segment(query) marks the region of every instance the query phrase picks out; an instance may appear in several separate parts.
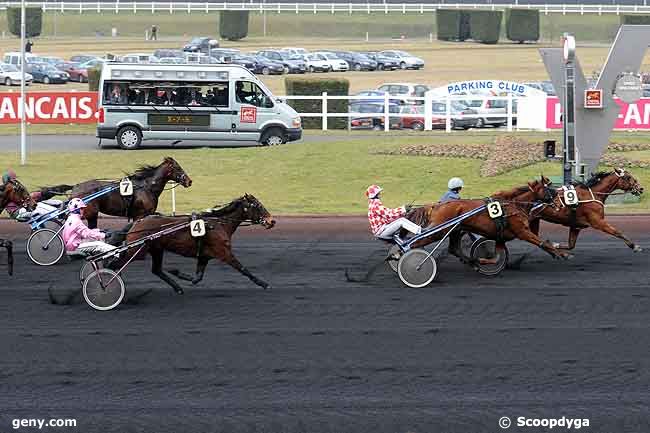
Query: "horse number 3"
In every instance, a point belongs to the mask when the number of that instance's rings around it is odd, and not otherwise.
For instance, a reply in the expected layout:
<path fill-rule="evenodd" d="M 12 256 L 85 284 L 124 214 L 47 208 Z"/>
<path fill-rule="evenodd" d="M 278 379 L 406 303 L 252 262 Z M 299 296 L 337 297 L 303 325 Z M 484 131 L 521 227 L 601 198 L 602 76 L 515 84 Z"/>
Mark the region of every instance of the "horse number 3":
<path fill-rule="evenodd" d="M 492 202 L 487 205 L 487 207 L 488 213 L 491 218 L 498 218 L 502 216 L 503 214 L 502 208 L 499 202 Z"/>
<path fill-rule="evenodd" d="M 201 237 L 205 235 L 206 231 L 205 224 L 203 220 L 193 220 L 195 221 L 191 221 L 190 226 L 191 235 L 194 237 Z"/>

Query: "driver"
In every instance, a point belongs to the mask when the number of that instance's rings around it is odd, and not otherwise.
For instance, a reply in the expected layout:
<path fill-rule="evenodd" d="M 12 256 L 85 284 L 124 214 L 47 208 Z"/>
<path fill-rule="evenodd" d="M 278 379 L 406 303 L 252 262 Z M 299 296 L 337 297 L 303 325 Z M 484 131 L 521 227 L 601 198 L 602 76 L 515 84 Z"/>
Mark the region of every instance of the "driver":
<path fill-rule="evenodd" d="M 367 188 L 366 194 L 368 201 L 368 217 L 371 231 L 376 238 L 390 240 L 397 236 L 401 229 L 405 229 L 414 234 L 419 234 L 422 228 L 404 217 L 411 208 L 408 204 L 394 209 L 384 207 L 379 196 L 383 190 L 379 185 L 372 185 Z"/>
<path fill-rule="evenodd" d="M 464 183 L 462 179 L 458 177 L 454 177 L 448 180 L 448 191 L 444 193 L 439 202 L 445 202 L 455 200 L 460 200 L 461 198 L 460 193 L 463 187 L 464 187 Z"/>
<path fill-rule="evenodd" d="M 22 207 L 15 203 L 8 203 L 5 208 L 12 219 L 22 222 L 25 222 L 37 216 L 44 215 L 59 209 L 63 202 L 55 199 L 42 200 L 42 193 L 39 191 L 35 191 L 30 194 L 32 199 L 37 202 L 37 206 L 33 211 L 29 211 L 24 207 Z M 2 175 L 2 184 L 5 184 L 11 180 L 15 180 L 17 177 L 15 171 L 9 167 Z"/>
<path fill-rule="evenodd" d="M 254 100 L 256 97 L 255 93 L 244 90 L 244 83 L 239 80 L 236 84 L 236 98 L 238 102 L 242 102 L 246 103 L 253 104 Z"/>
<path fill-rule="evenodd" d="M 82 199 L 74 198 L 69 201 L 68 205 L 69 215 L 65 223 L 62 235 L 64 241 L 66 252 L 72 252 L 77 251 L 90 254 L 109 252 L 117 247 L 104 242 L 106 234 L 98 229 L 89 229 L 82 220 L 82 212 L 87 206 Z"/>

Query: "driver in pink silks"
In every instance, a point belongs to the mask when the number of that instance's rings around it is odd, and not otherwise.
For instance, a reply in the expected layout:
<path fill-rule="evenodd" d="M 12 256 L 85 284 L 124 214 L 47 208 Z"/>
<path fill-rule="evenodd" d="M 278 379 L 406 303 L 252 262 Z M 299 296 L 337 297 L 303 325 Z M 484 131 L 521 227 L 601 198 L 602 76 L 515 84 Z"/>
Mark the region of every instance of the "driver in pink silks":
<path fill-rule="evenodd" d="M 404 217 L 410 209 L 410 206 L 403 206 L 393 209 L 384 207 L 380 199 L 380 195 L 383 189 L 376 185 L 370 185 L 366 191 L 366 195 L 368 199 L 368 217 L 371 231 L 376 238 L 386 240 L 390 240 L 397 236 L 401 229 L 405 229 L 414 234 L 419 234 L 421 231 L 421 227 Z"/>
<path fill-rule="evenodd" d="M 97 229 L 89 229 L 82 220 L 82 209 L 87 207 L 83 200 L 76 198 L 72 198 L 68 204 L 69 215 L 65 223 L 62 235 L 67 253 L 77 251 L 90 254 L 101 253 L 110 251 L 117 248 L 105 242 L 106 234 Z"/>

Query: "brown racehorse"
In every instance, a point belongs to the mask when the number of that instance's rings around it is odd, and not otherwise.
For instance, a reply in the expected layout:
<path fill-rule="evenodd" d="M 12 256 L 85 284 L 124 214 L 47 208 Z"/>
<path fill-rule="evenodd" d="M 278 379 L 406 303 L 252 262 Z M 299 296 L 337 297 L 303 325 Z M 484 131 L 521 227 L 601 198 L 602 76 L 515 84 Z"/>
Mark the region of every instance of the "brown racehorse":
<path fill-rule="evenodd" d="M 8 204 L 13 203 L 19 207 L 23 207 L 32 212 L 36 207 L 36 203 L 25 186 L 14 178 L 3 185 L 0 185 L 0 214 Z"/>
<path fill-rule="evenodd" d="M 530 229 L 529 223 L 530 213 L 535 202 L 552 203 L 556 198 L 553 190 L 542 181 L 529 182 L 527 187 L 517 188 L 509 192 L 498 193 L 497 196 L 514 196 L 514 199 L 499 199 L 504 213 L 502 230 L 497 225 L 497 220 L 491 218 L 486 211 L 465 219 L 460 225 L 460 229 L 483 236 L 501 243 L 516 239 L 523 240 L 541 248 L 555 258 L 569 258 L 570 254 L 557 250 L 550 242 L 539 239 Z M 448 202 L 425 206 L 411 213 L 408 218 L 424 227 L 434 227 L 479 207 L 485 204 L 485 200 L 455 200 Z M 417 243 L 412 247 L 421 247 L 440 239 L 444 236 L 444 231 Z"/>
<path fill-rule="evenodd" d="M 187 257 L 197 257 L 197 263 L 195 276 L 185 274 L 177 270 L 170 270 L 171 274 L 196 284 L 202 280 L 208 262 L 212 259 L 218 259 L 230 265 L 258 285 L 266 289 L 270 285 L 254 276 L 233 254 L 231 239 L 238 227 L 245 222 L 261 225 L 269 230 L 276 224 L 270 214 L 254 196 L 247 194 L 218 209 L 214 209 L 198 214 L 197 217 L 205 221 L 206 235 L 200 238 L 191 237 L 189 229 L 184 229 L 148 242 L 142 254 L 149 252 L 152 258 L 152 273 L 167 283 L 179 294 L 183 293 L 182 287 L 169 275 L 163 269 L 163 253 L 169 251 Z M 168 217 L 153 215 L 135 222 L 126 235 L 126 242 L 132 242 L 160 231 L 165 228 L 189 221 L 189 216 Z M 114 269 L 124 263 L 135 251 L 131 251 L 109 267 Z"/>
<path fill-rule="evenodd" d="M 157 166 L 143 166 L 127 176 L 133 182 L 133 195 L 129 197 L 123 197 L 118 190 L 111 192 L 96 199 L 89 203 L 84 215 L 87 219 L 89 228 L 97 228 L 97 219 L 99 212 L 109 215 L 127 217 L 134 220 L 139 219 L 156 212 L 159 198 L 169 181 L 174 181 L 186 188 L 192 186 L 192 180 L 172 157 L 167 157 Z M 74 185 L 60 185 L 42 188 L 45 197 L 50 196 L 54 193 L 63 194 L 71 190 L 71 197 L 82 197 L 117 183 L 103 180 L 90 180 Z"/>
<path fill-rule="evenodd" d="M 628 172 L 620 168 L 610 172 L 599 172 L 583 183 L 576 183 L 575 188 L 580 202 L 574 210 L 562 202 L 562 206 L 557 209 L 546 208 L 540 213 L 538 218 L 531 221 L 531 229 L 535 234 L 539 234 L 539 225 L 540 219 L 569 227 L 568 245 L 559 245 L 559 249 L 574 249 L 577 238 L 581 230 L 590 227 L 621 239 L 636 252 L 641 252 L 642 248 L 635 244 L 621 232 L 606 221 L 604 205 L 608 197 L 616 190 L 621 190 L 638 196 L 643 193 L 643 189 L 637 180 Z"/>

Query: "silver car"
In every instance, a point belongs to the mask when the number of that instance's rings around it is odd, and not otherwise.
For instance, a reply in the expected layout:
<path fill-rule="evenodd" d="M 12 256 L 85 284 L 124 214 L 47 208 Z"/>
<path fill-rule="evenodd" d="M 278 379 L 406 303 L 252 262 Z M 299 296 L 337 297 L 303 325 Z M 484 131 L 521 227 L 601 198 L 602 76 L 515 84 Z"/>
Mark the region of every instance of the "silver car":
<path fill-rule="evenodd" d="M 395 60 L 399 64 L 401 69 L 422 69 L 424 66 L 424 60 L 408 53 L 404 51 L 396 50 L 388 50 L 384 51 L 380 51 L 379 55 Z"/>

